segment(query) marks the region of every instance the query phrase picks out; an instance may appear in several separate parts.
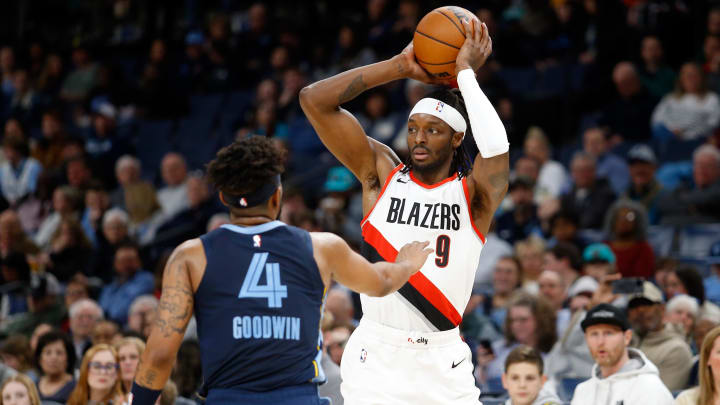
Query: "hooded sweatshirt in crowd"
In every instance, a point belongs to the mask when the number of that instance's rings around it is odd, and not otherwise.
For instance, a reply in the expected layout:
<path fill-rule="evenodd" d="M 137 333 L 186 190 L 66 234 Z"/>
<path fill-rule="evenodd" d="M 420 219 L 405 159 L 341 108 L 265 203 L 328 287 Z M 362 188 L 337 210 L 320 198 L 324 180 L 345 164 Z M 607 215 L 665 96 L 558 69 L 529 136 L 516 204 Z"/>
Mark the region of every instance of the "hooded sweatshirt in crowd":
<path fill-rule="evenodd" d="M 574 393 L 571 405 L 673 405 L 674 397 L 660 379 L 657 368 L 649 361 L 641 351 L 630 348 L 628 350 L 629 360 L 619 371 L 606 378 L 602 378 L 601 370 L 596 363 L 593 367 L 591 379 L 578 385 Z"/>
<path fill-rule="evenodd" d="M 687 386 L 690 370 L 693 364 L 692 358 L 693 356 L 689 346 L 684 340 L 684 338 L 672 329 L 663 328 L 656 332 L 650 332 L 643 338 L 634 335 L 631 345 L 641 351 L 657 368 L 661 379 L 668 389 L 672 391 L 682 390 Z"/>
<path fill-rule="evenodd" d="M 563 402 L 559 398 L 546 383 L 543 387 L 538 394 L 537 398 L 533 401 L 531 405 L 561 405 Z M 513 405 L 512 399 L 508 399 L 505 403 L 505 405 Z"/>

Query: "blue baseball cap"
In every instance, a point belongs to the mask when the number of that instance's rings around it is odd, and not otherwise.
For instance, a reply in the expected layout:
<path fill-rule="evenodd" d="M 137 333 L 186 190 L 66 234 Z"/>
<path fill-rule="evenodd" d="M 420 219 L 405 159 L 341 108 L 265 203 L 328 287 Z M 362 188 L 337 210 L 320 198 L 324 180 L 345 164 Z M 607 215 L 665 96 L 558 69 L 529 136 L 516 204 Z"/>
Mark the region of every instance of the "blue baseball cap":
<path fill-rule="evenodd" d="M 610 247 L 606 244 L 602 243 L 595 243 L 586 247 L 583 253 L 583 260 L 585 263 L 600 262 L 606 262 L 612 264 L 616 264 L 616 258 Z"/>
<path fill-rule="evenodd" d="M 720 264 L 720 241 L 717 241 L 711 245 L 710 251 L 707 259 L 707 263 L 712 265 L 716 265 Z"/>
<path fill-rule="evenodd" d="M 342 166 L 331 167 L 328 173 L 324 188 L 326 192 L 344 192 L 350 190 L 355 184 L 355 179 L 352 173 L 346 168 Z"/>

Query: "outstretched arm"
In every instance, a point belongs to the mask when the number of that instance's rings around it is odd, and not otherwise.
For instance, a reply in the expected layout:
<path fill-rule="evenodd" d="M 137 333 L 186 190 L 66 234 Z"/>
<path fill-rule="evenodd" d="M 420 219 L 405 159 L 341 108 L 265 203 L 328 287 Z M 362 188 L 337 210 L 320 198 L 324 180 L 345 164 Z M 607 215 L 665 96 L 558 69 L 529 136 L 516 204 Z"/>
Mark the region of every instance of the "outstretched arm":
<path fill-rule="evenodd" d="M 492 50 L 492 42 L 485 25 L 474 20 L 464 23 L 466 34 L 466 40 L 458 55 L 456 65 L 459 87 L 465 101 L 473 137 L 480 152 L 475 159 L 472 172 L 471 181 L 473 219 L 481 232 L 487 233 L 495 211 L 507 193 L 509 172 L 509 147 L 506 131 L 502 122 L 494 108 L 477 83 L 474 72 L 485 63 Z"/>
<path fill-rule="evenodd" d="M 353 99 L 366 90 L 397 79 L 410 78 L 428 82 L 432 80 L 415 62 L 412 43 L 399 55 L 387 60 L 347 71 L 305 87 L 300 93 L 300 102 L 303 110 L 322 141 L 335 156 L 364 184 L 369 175 L 377 177 L 377 166 L 384 165 L 390 169 L 400 162 L 392 151 L 380 143 L 366 136 L 362 128 L 354 116 L 339 106 Z"/>
<path fill-rule="evenodd" d="M 204 258 L 204 252 L 200 241 L 196 239 L 184 243 L 175 250 L 166 264 L 163 277 L 162 294 L 157 312 L 156 320 L 141 359 L 136 375 L 133 390 L 133 394 L 136 400 L 134 405 L 153 405 L 154 401 L 148 402 L 150 398 L 141 394 L 147 394 L 151 391 L 162 390 L 169 377 L 180 345 L 184 336 L 187 325 L 193 313 L 194 291 L 191 281 L 191 273 L 198 264 L 198 257 Z"/>
<path fill-rule="evenodd" d="M 429 242 L 414 242 L 407 244 L 399 250 L 394 262 L 384 262 L 371 263 L 350 248 L 346 242 L 338 236 L 331 233 L 311 233 L 314 255 L 324 281 L 326 285 L 330 285 L 330 280 L 334 279 L 354 291 L 372 296 L 384 296 L 395 291 L 404 285 L 412 274 L 418 271 L 426 261 L 427 257 L 434 250 L 427 248 Z"/>

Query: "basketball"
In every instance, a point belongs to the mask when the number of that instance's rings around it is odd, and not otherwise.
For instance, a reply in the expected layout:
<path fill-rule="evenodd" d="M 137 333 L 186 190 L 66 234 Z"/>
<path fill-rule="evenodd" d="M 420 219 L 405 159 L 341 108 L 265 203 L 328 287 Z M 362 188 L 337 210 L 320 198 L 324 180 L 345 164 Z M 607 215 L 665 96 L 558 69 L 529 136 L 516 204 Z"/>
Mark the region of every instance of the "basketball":
<path fill-rule="evenodd" d="M 474 14 L 463 8 L 455 6 L 445 6 L 436 9 L 425 15 L 416 27 L 413 39 L 413 44 L 415 56 L 419 64 L 433 77 L 441 79 L 455 79 L 455 62 L 457 55 L 465 40 L 465 32 L 462 22 L 477 19 Z"/>

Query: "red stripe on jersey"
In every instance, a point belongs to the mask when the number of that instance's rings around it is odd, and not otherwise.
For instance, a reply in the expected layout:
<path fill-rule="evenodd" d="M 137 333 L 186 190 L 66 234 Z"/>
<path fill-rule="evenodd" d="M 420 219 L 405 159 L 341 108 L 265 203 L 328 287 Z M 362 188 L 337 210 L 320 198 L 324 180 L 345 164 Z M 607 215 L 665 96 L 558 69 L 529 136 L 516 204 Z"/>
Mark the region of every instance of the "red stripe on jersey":
<path fill-rule="evenodd" d="M 455 308 L 439 289 L 419 271 L 411 276 L 408 283 L 413 287 L 445 317 L 456 326 L 461 322 L 462 318 Z M 374 226 L 367 221 L 362 228 L 362 236 L 365 242 L 372 246 L 386 261 L 394 262 L 398 252 Z"/>
<path fill-rule="evenodd" d="M 390 173 L 386 179 L 384 184 L 378 196 L 373 205 L 361 222 L 361 226 L 363 225 L 373 211 L 378 202 L 381 198 L 389 184 L 391 179 L 397 171 L 401 170 L 404 166 L 403 164 L 400 164 L 394 168 Z"/>
<path fill-rule="evenodd" d="M 483 244 L 485 244 L 485 237 L 477 228 L 473 218 L 471 206 L 471 202 L 469 194 L 468 185 L 467 187 L 466 177 L 463 177 L 462 182 L 465 198 L 467 204 L 470 221 L 472 227 L 475 232 L 479 237 Z"/>
<path fill-rule="evenodd" d="M 398 253 L 398 252 L 370 222 L 365 222 L 362 228 L 362 237 L 368 244 L 375 248 L 378 253 L 385 261 L 394 262 Z"/>
<path fill-rule="evenodd" d="M 410 171 L 409 175 L 412 181 L 424 188 L 429 189 L 437 188 L 438 187 L 444 184 L 453 180 L 457 179 L 458 175 L 457 173 L 454 173 L 454 175 L 443 180 L 441 182 L 430 185 L 428 185 L 424 183 L 419 180 L 413 175 L 412 171 Z"/>
<path fill-rule="evenodd" d="M 428 279 L 421 272 L 417 272 L 410 277 L 409 282 L 415 288 L 437 309 L 456 326 L 462 321 L 462 317 L 455 308 L 438 288 Z"/>

